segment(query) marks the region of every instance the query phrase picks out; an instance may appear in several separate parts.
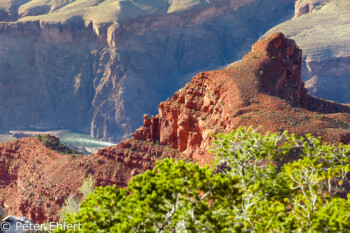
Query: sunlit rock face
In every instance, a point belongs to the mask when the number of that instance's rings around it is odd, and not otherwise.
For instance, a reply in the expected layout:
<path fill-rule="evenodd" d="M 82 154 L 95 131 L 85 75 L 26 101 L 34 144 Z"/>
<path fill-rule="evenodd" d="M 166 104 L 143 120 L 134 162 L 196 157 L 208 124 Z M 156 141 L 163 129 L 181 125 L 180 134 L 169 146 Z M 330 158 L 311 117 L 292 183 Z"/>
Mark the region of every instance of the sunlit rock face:
<path fill-rule="evenodd" d="M 156 114 L 158 102 L 166 99 L 191 78 L 190 74 L 224 65 L 241 57 L 264 31 L 293 16 L 294 0 L 221 0 L 201 1 L 192 0 L 180 1 L 156 0 L 146 4 L 141 1 L 64 1 L 23 1 L 7 1 L 0 3 L 0 128 L 8 129 L 23 128 L 64 128 L 89 132 L 93 137 L 113 141 L 117 141 L 130 135 L 142 122 L 144 114 Z"/>
<path fill-rule="evenodd" d="M 303 68 L 302 75 L 310 94 L 325 99 L 333 100 L 344 103 L 350 103 L 350 94 L 349 90 L 350 86 L 350 29 L 349 25 L 350 15 L 350 1 L 346 0 L 298 0 L 295 4 L 295 17 L 275 27 L 265 34 L 268 35 L 273 32 L 282 32 L 292 39 L 294 39 L 303 51 Z"/>
<path fill-rule="evenodd" d="M 159 113 L 153 116 L 144 115 L 144 124 L 132 136 L 135 141 L 147 141 L 172 147 L 183 153 L 186 157 L 194 159 L 203 164 L 207 164 L 213 159 L 213 155 L 209 153 L 212 139 L 211 135 L 216 135 L 220 133 L 228 133 L 240 126 L 252 126 L 264 131 L 276 132 L 286 130 L 301 135 L 309 134 L 321 136 L 324 141 L 335 143 L 350 143 L 350 131 L 348 127 L 350 123 L 350 106 L 331 101 L 323 100 L 310 96 L 301 79 L 302 51 L 293 40 L 287 38 L 281 33 L 274 33 L 259 41 L 252 46 L 252 51 L 244 56 L 240 61 L 233 64 L 224 69 L 199 73 L 188 83 L 174 94 L 171 99 L 161 102 L 158 107 Z"/>

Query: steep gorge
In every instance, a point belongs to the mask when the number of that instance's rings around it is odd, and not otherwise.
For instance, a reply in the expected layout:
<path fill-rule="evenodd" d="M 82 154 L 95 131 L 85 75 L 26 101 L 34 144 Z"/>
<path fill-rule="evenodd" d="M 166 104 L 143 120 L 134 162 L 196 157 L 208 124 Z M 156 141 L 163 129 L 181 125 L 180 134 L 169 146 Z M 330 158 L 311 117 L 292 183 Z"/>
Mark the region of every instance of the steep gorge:
<path fill-rule="evenodd" d="M 0 19 L 5 21 L 0 23 L 0 128 L 9 129 L 37 128 L 42 129 L 64 128 L 91 133 L 92 136 L 109 141 L 117 141 L 130 135 L 140 124 L 144 113 L 155 114 L 157 103 L 171 96 L 174 91 L 189 80 L 187 74 L 217 66 L 223 65 L 240 57 L 258 37 L 264 31 L 287 17 L 293 5 L 293 1 L 285 0 L 248 0 L 222 0 L 183 6 L 174 5 L 163 6 L 165 1 L 157 1 L 147 10 L 136 10 L 136 2 L 111 5 L 112 1 L 102 1 L 93 8 L 99 15 L 91 14 L 91 11 L 78 9 L 79 5 L 53 5 L 54 1 L 39 5 L 31 1 L 11 1 L 12 5 L 1 5 Z"/>

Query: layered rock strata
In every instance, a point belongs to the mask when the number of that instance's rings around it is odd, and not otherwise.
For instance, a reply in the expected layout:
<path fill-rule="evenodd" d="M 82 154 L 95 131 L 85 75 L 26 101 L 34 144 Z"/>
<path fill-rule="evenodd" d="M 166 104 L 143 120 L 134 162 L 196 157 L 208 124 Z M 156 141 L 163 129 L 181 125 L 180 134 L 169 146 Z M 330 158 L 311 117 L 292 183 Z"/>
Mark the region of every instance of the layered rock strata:
<path fill-rule="evenodd" d="M 159 114 L 150 118 L 145 114 L 144 119 L 144 126 L 140 128 L 133 134 L 133 138 L 139 140 L 158 141 L 163 145 L 169 145 L 190 157 L 206 163 L 210 157 L 207 152 L 210 144 L 211 136 L 221 132 L 227 132 L 241 125 L 253 125 L 257 127 L 262 124 L 262 130 L 268 130 L 275 131 L 285 129 L 301 134 L 311 133 L 322 136 L 326 141 L 343 142 L 347 143 L 350 138 L 349 123 L 349 116 L 350 110 L 349 106 L 322 100 L 310 96 L 301 79 L 302 51 L 297 46 L 294 40 L 286 39 L 283 34 L 276 33 L 252 46 L 252 51 L 239 62 L 224 70 L 200 73 L 182 89 L 175 93 L 173 97 L 159 105 Z"/>
<path fill-rule="evenodd" d="M 284 19 L 293 5 L 292 0 L 251 0 L 171 1 L 163 0 L 143 2 L 139 1 L 53 1 L 20 1 L 10 0 L 0 3 L 0 36 L 0 128 L 11 129 L 68 129 L 86 132 L 97 138 L 115 142 L 127 137 L 142 123 L 141 119 L 144 113 L 155 114 L 157 104 L 169 97 L 181 86 L 189 80 L 187 74 L 226 64 L 230 61 L 236 60 L 258 37 L 262 32 Z"/>

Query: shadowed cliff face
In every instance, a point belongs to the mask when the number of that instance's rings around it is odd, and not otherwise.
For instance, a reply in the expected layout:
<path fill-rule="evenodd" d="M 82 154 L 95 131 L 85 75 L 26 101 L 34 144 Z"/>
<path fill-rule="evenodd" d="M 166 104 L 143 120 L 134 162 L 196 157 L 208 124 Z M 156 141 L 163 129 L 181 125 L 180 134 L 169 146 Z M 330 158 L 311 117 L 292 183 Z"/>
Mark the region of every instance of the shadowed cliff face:
<path fill-rule="evenodd" d="M 5 13 L 1 15 L 3 21 L 14 21 L 0 23 L 0 128 L 12 129 L 17 128 L 65 128 L 89 132 L 93 137 L 113 141 L 117 141 L 131 134 L 135 128 L 141 124 L 143 113 L 155 114 L 157 103 L 171 96 L 174 91 L 188 80 L 186 75 L 197 71 L 223 65 L 240 57 L 258 37 L 260 33 L 287 17 L 294 1 L 284 0 L 252 0 L 248 1 L 238 0 L 223 0 L 180 7 L 165 11 L 131 11 L 132 6 L 124 5 L 118 8 L 120 12 L 132 12 L 131 16 L 109 19 L 110 15 L 106 13 L 105 19 L 99 15 L 90 15 L 85 8 L 67 16 L 66 10 L 76 6 L 72 3 L 65 6 L 53 6 L 50 1 L 50 12 L 30 1 L 23 1 L 22 5 L 1 6 Z M 105 5 L 108 1 L 99 1 L 98 10 Z"/>

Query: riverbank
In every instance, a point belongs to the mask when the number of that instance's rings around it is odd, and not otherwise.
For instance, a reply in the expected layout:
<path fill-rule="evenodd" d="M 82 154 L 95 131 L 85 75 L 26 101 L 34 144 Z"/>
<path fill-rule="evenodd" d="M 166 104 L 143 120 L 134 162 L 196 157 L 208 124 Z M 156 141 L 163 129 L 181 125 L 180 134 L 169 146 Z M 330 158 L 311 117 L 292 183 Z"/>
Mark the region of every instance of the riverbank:
<path fill-rule="evenodd" d="M 89 135 L 84 133 L 77 132 L 73 132 L 69 130 L 49 130 L 45 131 L 29 130 L 12 130 L 0 132 L 0 143 L 10 142 L 16 140 L 20 138 L 29 137 L 34 137 L 40 134 L 48 134 L 59 137 L 61 142 L 66 145 L 73 147 L 79 150 L 87 151 L 83 153 L 96 153 L 100 149 L 106 147 L 115 145 L 115 144 L 103 141 L 98 140 L 93 138 Z"/>

